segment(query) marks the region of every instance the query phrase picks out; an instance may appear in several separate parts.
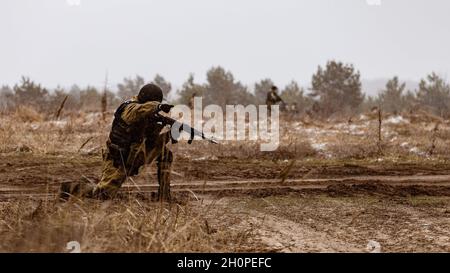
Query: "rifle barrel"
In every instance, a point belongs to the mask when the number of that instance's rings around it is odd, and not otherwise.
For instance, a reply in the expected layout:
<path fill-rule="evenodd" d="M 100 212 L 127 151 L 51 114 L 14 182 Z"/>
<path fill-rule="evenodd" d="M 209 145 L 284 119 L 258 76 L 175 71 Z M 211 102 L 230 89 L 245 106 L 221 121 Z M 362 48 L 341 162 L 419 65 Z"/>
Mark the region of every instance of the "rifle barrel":
<path fill-rule="evenodd" d="M 170 117 L 164 116 L 157 114 L 157 116 L 161 119 L 164 124 L 168 124 L 176 128 L 180 131 L 184 131 L 191 134 L 192 139 L 195 135 L 200 137 L 205 140 L 209 141 L 209 142 L 214 144 L 218 144 L 218 142 L 211 138 L 206 137 L 203 132 L 201 132 L 194 128 L 184 123 L 182 123 Z"/>

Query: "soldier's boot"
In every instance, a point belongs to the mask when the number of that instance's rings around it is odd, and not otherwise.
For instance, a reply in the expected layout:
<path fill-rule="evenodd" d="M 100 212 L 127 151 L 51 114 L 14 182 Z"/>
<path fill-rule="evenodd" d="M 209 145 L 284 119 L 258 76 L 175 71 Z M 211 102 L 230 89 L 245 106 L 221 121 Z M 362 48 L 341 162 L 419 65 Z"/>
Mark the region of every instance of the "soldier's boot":
<path fill-rule="evenodd" d="M 171 165 L 173 156 L 171 152 L 169 150 L 168 152 L 158 158 L 157 167 L 157 173 L 159 186 L 158 193 L 158 200 L 161 201 L 165 201 L 169 202 L 171 200 L 170 187 L 170 183 Z"/>
<path fill-rule="evenodd" d="M 59 195 L 59 199 L 63 201 L 67 201 L 71 196 L 74 196 L 79 198 L 84 197 L 92 198 L 94 197 L 93 193 L 95 186 L 95 184 L 89 181 L 84 180 L 82 181 L 67 181 L 62 183 L 60 187 Z"/>
<path fill-rule="evenodd" d="M 94 188 L 92 192 L 91 198 L 94 198 L 102 200 L 106 200 L 114 198 L 117 194 L 119 190 L 119 188 L 110 189 L 106 188 L 101 188 L 97 186 L 97 187 Z"/>

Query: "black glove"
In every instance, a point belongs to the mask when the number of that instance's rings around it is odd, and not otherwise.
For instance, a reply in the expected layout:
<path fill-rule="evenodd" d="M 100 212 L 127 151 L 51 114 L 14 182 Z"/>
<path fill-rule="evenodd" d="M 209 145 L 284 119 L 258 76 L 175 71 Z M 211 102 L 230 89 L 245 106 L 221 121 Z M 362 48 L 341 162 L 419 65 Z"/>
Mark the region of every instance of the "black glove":
<path fill-rule="evenodd" d="M 174 106 L 175 105 L 165 104 L 159 104 L 158 107 L 158 111 L 162 111 L 166 113 L 169 113 L 170 111 Z"/>

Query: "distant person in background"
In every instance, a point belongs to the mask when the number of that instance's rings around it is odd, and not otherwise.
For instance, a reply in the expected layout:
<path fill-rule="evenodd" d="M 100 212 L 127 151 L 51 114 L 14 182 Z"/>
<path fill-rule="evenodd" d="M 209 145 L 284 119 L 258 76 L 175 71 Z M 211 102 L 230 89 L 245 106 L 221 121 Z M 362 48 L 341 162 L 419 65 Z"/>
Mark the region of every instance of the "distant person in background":
<path fill-rule="evenodd" d="M 272 86 L 270 91 L 268 92 L 266 100 L 266 104 L 268 108 L 268 112 L 270 116 L 271 112 L 271 106 L 274 105 L 275 105 L 280 102 L 284 104 L 284 102 L 278 94 L 278 92 L 277 94 L 278 89 L 276 86 Z"/>

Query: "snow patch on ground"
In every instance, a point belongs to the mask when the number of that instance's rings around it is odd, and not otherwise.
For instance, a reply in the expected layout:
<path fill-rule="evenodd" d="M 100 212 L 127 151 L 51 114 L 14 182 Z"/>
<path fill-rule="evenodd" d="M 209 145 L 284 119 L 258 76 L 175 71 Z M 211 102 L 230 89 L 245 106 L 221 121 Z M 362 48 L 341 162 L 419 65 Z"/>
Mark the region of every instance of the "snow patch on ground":
<path fill-rule="evenodd" d="M 419 155 L 425 155 L 425 153 L 420 150 L 420 149 L 416 147 L 412 147 L 409 151 L 412 153 Z"/>
<path fill-rule="evenodd" d="M 37 123 L 33 123 L 29 126 L 34 130 L 36 130 L 40 128 L 40 124 Z"/>
<path fill-rule="evenodd" d="M 88 113 L 85 118 L 85 122 L 81 125 L 84 126 L 89 126 L 94 124 L 101 118 L 101 114 L 99 113 Z"/>
<path fill-rule="evenodd" d="M 56 127 L 60 128 L 64 128 L 67 124 L 67 120 L 61 120 L 57 121 L 51 121 L 48 123 Z"/>
<path fill-rule="evenodd" d="M 394 124 L 409 123 L 409 120 L 406 119 L 401 116 L 395 116 L 388 118 L 385 122 L 385 123 L 390 124 Z"/>
<path fill-rule="evenodd" d="M 216 156 L 202 156 L 204 157 L 199 157 L 192 160 L 195 161 L 199 161 L 214 160 L 218 160 L 218 157 Z"/>
<path fill-rule="evenodd" d="M 327 143 L 313 143 L 312 142 L 311 147 L 317 151 L 322 152 L 320 151 L 325 151 L 326 149 Z"/>

